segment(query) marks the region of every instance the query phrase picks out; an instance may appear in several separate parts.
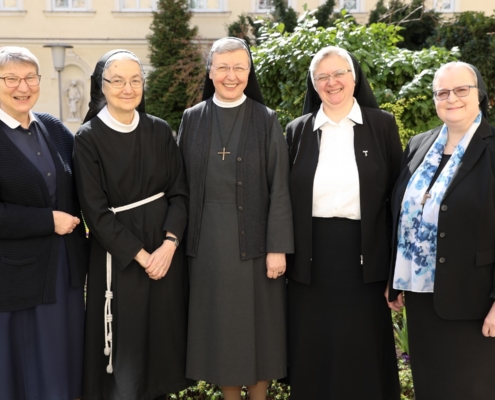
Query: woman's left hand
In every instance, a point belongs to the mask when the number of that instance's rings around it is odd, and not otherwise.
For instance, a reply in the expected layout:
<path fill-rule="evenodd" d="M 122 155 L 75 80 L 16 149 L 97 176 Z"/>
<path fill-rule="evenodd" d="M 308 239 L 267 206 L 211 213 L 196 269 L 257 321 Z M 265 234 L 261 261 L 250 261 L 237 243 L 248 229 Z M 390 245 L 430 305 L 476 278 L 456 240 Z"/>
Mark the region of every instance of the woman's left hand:
<path fill-rule="evenodd" d="M 484 321 L 482 329 L 482 332 L 485 337 L 495 337 L 495 301 Z"/>
<path fill-rule="evenodd" d="M 276 279 L 284 274 L 286 269 L 286 259 L 284 253 L 268 253 L 266 258 L 267 270 L 267 277 L 269 278 Z"/>
<path fill-rule="evenodd" d="M 163 278 L 166 274 L 171 264 L 176 248 L 175 244 L 171 241 L 165 240 L 162 245 L 152 253 L 148 259 L 145 269 L 151 279 L 156 280 Z"/>

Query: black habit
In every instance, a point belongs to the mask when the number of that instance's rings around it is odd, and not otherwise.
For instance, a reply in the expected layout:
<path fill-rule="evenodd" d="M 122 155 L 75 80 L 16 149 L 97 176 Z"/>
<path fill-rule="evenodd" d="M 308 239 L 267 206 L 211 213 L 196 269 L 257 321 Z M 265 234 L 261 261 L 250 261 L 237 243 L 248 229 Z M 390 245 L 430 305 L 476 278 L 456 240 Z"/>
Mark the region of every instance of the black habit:
<path fill-rule="evenodd" d="M 187 314 L 187 283 L 182 246 L 176 250 L 171 266 L 164 278 L 154 281 L 133 258 L 142 248 L 151 253 L 163 244 L 164 233 L 171 232 L 181 240 L 187 221 L 187 188 L 180 153 L 167 122 L 139 112 L 139 124 L 133 132 L 119 132 L 107 126 L 99 117 L 95 117 L 81 127 L 76 137 L 74 156 L 75 173 L 84 217 L 90 231 L 91 252 L 88 279 L 87 309 L 83 399 L 100 400 L 151 400 L 167 393 L 179 391 L 190 384 L 185 378 L 185 349 Z M 114 296 L 112 303 L 113 319 L 113 375 L 106 372 L 108 357 L 104 355 L 104 308 L 106 285 L 105 263 L 107 250 L 113 257 L 112 285 Z M 115 214 L 108 207 L 119 207 L 145 199 L 164 191 L 164 197 L 136 208 Z"/>
<path fill-rule="evenodd" d="M 361 109 L 363 122 L 354 125 L 354 152 L 358 172 L 361 220 L 341 218 L 316 218 L 312 217 L 313 199 L 313 184 L 319 157 L 319 131 L 314 131 L 314 120 L 322 103 L 309 77 L 304 109 L 305 114 L 288 124 L 286 131 L 290 155 L 290 190 L 293 213 L 295 241 L 295 254 L 288 257 L 289 378 L 291 386 L 291 399 L 298 400 L 314 399 L 325 400 L 399 400 L 400 392 L 390 311 L 383 297 L 390 259 L 391 220 L 389 199 L 399 171 L 402 149 L 395 120 L 390 114 L 379 109 L 370 87 L 358 63 L 351 54 L 356 74 L 354 96 Z"/>

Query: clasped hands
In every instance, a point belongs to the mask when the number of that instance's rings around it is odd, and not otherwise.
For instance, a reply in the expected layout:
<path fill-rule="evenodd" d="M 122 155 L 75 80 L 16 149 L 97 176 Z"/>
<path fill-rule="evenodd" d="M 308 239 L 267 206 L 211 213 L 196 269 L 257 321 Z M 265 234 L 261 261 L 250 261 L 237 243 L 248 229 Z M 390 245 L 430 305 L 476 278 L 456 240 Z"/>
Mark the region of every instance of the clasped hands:
<path fill-rule="evenodd" d="M 172 241 L 164 240 L 163 244 L 152 253 L 148 253 L 144 248 L 135 256 L 135 260 L 144 268 L 150 279 L 158 280 L 164 277 L 168 271 L 172 261 L 176 248 L 175 244 Z M 175 235 L 168 233 L 167 236 L 175 237 Z"/>

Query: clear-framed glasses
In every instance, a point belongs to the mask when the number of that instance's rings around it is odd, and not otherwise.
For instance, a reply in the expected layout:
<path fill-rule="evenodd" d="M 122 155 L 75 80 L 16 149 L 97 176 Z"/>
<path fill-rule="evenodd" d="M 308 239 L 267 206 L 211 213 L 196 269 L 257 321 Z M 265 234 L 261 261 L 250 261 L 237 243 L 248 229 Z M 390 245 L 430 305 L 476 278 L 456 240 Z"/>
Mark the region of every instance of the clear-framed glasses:
<path fill-rule="evenodd" d="M 446 89 L 440 89 L 436 91 L 433 92 L 433 95 L 436 100 L 441 101 L 447 100 L 450 95 L 450 92 L 453 92 L 456 96 L 460 98 L 468 96 L 470 93 L 470 89 L 473 88 L 477 88 L 476 86 L 472 85 L 462 85 L 464 86 L 459 86 L 454 88 L 450 90 Z"/>
<path fill-rule="evenodd" d="M 319 84 L 325 84 L 330 81 L 330 78 L 334 78 L 335 80 L 339 80 L 345 77 L 352 70 L 348 69 L 340 69 L 331 74 L 328 74 L 320 75 L 314 78 L 315 82 Z"/>
<path fill-rule="evenodd" d="M 28 77 L 22 78 L 16 76 L 12 76 L 0 77 L 0 79 L 4 80 L 6 86 L 10 88 L 17 88 L 20 84 L 22 80 L 24 80 L 28 86 L 36 86 L 40 85 L 41 75 L 29 75 Z"/>
<path fill-rule="evenodd" d="M 123 80 L 125 79 L 117 78 L 110 80 L 103 78 L 103 80 L 109 83 L 113 88 L 120 89 L 124 88 L 127 82 L 129 82 L 130 86 L 133 88 L 142 88 L 144 84 L 144 79 L 140 77 L 135 77 L 128 81 Z"/>
<path fill-rule="evenodd" d="M 231 69 L 235 75 L 241 75 L 247 72 L 251 68 L 247 67 L 247 68 L 240 66 L 228 66 L 224 65 L 218 66 L 210 65 L 218 72 L 216 73 L 227 75 Z"/>

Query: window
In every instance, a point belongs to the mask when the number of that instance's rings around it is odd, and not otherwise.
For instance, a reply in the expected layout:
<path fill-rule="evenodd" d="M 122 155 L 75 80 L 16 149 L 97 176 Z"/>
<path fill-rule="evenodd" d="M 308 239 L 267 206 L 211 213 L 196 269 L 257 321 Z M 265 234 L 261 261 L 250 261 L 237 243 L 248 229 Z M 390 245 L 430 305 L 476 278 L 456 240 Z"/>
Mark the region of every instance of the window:
<path fill-rule="evenodd" d="M 0 0 L 0 10 L 17 10 L 21 9 L 20 5 L 18 4 L 18 0 Z"/>
<path fill-rule="evenodd" d="M 58 11 L 82 11 L 87 10 L 87 7 L 86 0 L 53 0 L 53 10 Z"/>
<path fill-rule="evenodd" d="M 274 1 L 272 0 L 256 0 L 256 11 L 259 12 L 271 12 L 274 7 Z M 291 6 L 292 0 L 287 0 L 286 3 L 289 6 Z"/>
<path fill-rule="evenodd" d="M 347 11 L 354 12 L 358 12 L 359 10 L 359 0 L 340 0 L 340 3 L 341 9 L 346 9 Z"/>
<path fill-rule="evenodd" d="M 223 7 L 223 0 L 190 0 L 190 10 L 193 11 L 207 12 L 210 11 L 222 11 Z"/>
<path fill-rule="evenodd" d="M 435 1 L 434 2 L 434 9 L 439 12 L 445 12 L 449 13 L 450 12 L 454 12 L 454 0 L 437 0 Z"/>
<path fill-rule="evenodd" d="M 120 0 L 121 7 L 121 11 L 149 11 L 156 10 L 156 6 L 157 0 Z"/>

